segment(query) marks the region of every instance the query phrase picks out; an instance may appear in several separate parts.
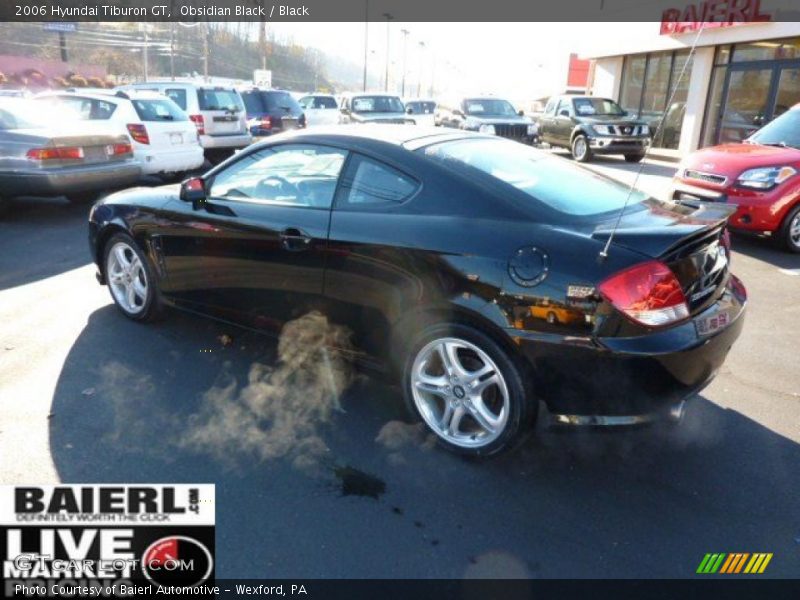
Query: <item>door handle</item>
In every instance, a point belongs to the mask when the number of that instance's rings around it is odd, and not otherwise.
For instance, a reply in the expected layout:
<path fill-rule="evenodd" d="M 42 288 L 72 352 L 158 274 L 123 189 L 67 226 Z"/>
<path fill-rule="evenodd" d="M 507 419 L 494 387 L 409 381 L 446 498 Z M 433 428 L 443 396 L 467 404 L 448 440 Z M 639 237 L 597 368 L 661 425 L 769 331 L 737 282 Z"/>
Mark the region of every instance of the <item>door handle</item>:
<path fill-rule="evenodd" d="M 310 246 L 312 239 L 308 234 L 297 228 L 291 227 L 283 230 L 280 235 L 282 247 L 286 250 L 291 251 L 300 251 L 307 250 Z"/>

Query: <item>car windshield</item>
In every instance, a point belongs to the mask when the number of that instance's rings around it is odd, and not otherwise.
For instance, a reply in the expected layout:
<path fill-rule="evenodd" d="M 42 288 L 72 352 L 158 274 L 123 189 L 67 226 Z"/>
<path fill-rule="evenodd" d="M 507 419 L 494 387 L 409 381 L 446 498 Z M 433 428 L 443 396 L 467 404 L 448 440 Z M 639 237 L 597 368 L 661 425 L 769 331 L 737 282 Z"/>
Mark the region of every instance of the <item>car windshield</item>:
<path fill-rule="evenodd" d="M 800 148 L 800 108 L 787 111 L 779 117 L 769 123 L 752 135 L 747 141 L 752 143 Z"/>
<path fill-rule="evenodd" d="M 573 103 L 577 116 L 622 116 L 626 113 L 617 103 L 611 100 L 602 98 L 574 98 Z"/>
<path fill-rule="evenodd" d="M 507 100 L 493 99 L 468 99 L 464 101 L 465 114 L 472 116 L 513 116 L 517 114 L 513 106 Z"/>
<path fill-rule="evenodd" d="M 406 103 L 406 108 L 410 108 L 415 114 L 432 114 L 434 111 L 436 106 L 435 102 L 414 101 Z"/>
<path fill-rule="evenodd" d="M 487 174 L 521 191 L 559 212 L 574 216 L 595 215 L 622 209 L 629 194 L 629 188 L 557 157 L 515 142 L 497 139 L 456 140 L 426 147 L 425 154 L 449 167 L 463 171 L 465 168 Z M 630 207 L 648 198 L 645 194 L 635 191 L 628 202 Z"/>
<path fill-rule="evenodd" d="M 133 100 L 132 103 L 139 117 L 143 121 L 188 121 L 187 115 L 182 111 L 178 105 L 168 98 L 161 99 Z"/>
<path fill-rule="evenodd" d="M 356 113 L 403 113 L 403 105 L 399 98 L 391 96 L 359 96 L 352 99 L 352 111 Z"/>
<path fill-rule="evenodd" d="M 234 90 L 218 89 L 200 89 L 198 92 L 199 104 L 201 110 L 225 110 L 237 112 L 244 109 L 240 95 Z"/>

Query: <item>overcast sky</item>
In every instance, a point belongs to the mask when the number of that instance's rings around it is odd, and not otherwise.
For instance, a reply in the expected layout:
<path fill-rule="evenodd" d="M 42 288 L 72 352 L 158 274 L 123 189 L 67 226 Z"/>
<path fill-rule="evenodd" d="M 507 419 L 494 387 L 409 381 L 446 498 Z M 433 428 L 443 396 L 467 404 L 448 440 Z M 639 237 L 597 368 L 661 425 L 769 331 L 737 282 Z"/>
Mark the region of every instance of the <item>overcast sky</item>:
<path fill-rule="evenodd" d="M 538 97 L 561 91 L 566 83 L 568 55 L 572 52 L 586 54 L 621 36 L 646 39 L 658 35 L 659 23 L 401 23 L 392 21 L 390 25 L 390 82 L 402 76 L 403 46 L 402 28 L 408 30 L 406 53 L 406 71 L 407 87 L 416 88 L 422 64 L 423 91 L 429 87 L 431 77 L 435 78 L 437 88 L 450 90 L 454 94 L 491 92 L 520 100 Z M 269 27 L 278 39 L 292 38 L 298 43 L 318 48 L 329 57 L 338 56 L 358 65 L 364 65 L 364 22 L 358 23 L 271 23 Z M 387 26 L 385 22 L 370 22 L 369 27 L 369 67 L 372 74 L 379 73 L 382 81 L 385 68 Z M 420 48 L 419 42 L 425 43 L 424 49 Z"/>

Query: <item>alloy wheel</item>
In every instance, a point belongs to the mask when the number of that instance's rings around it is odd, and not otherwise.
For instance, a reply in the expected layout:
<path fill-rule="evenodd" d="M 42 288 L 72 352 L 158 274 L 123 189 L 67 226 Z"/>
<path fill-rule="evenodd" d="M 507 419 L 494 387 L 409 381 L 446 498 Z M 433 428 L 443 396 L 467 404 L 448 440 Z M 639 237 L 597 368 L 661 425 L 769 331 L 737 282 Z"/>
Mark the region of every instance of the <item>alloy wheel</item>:
<path fill-rule="evenodd" d="M 510 398 L 507 384 L 501 372 L 489 355 L 474 344 L 463 339 L 449 337 L 436 339 L 428 343 L 418 352 L 411 370 L 411 389 L 414 402 L 424 421 L 443 440 L 463 448 L 479 448 L 490 444 L 502 434 L 508 421 L 510 409 Z"/>
<path fill-rule="evenodd" d="M 148 284 L 146 272 L 140 258 L 130 245 L 123 242 L 116 242 L 108 253 L 106 269 L 108 283 L 111 289 L 114 299 L 123 309 L 131 314 L 138 314 L 144 309 L 148 295 Z"/>
<path fill-rule="evenodd" d="M 578 136 L 574 142 L 574 152 L 576 160 L 582 160 L 585 156 L 588 148 L 586 140 L 584 136 Z"/>
<path fill-rule="evenodd" d="M 789 240 L 792 245 L 800 249 L 800 212 L 798 212 L 793 218 L 789 226 Z"/>

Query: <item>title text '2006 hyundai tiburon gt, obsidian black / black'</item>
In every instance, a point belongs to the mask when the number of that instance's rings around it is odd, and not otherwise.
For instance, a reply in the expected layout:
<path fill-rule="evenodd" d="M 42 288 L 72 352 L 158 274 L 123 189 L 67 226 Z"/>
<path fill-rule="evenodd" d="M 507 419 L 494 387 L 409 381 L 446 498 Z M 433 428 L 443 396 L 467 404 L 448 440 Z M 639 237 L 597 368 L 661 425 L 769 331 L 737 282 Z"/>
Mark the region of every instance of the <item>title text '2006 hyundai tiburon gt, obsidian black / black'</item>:
<path fill-rule="evenodd" d="M 266 330 L 315 309 L 350 328 L 361 359 L 380 359 L 397 370 L 408 406 L 448 448 L 467 455 L 490 455 L 511 447 L 531 428 L 542 400 L 555 421 L 568 424 L 617 425 L 680 417 L 684 402 L 712 380 L 742 328 L 746 299 L 745 287 L 729 271 L 729 248 L 725 225 L 730 209 L 718 204 L 689 207 L 655 200 L 545 152 L 492 136 L 434 129 L 380 125 L 311 130 L 278 136 L 248 148 L 202 176 L 175 186 L 119 192 L 96 204 L 90 214 L 90 244 L 103 281 L 120 310 L 131 319 L 146 321 L 168 304 Z"/>

